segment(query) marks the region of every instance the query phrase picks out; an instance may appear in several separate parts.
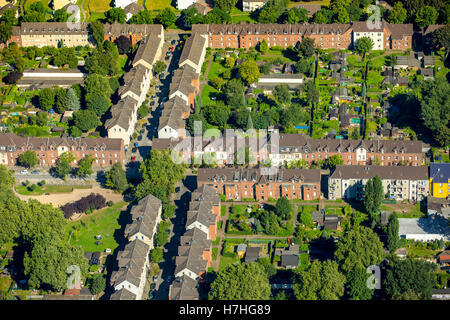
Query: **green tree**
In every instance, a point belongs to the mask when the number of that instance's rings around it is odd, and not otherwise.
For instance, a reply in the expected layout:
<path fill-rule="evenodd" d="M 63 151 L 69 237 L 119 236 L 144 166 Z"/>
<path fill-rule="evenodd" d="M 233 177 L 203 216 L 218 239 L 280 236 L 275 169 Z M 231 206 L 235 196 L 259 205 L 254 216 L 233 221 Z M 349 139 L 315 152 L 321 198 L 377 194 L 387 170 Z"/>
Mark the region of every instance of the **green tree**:
<path fill-rule="evenodd" d="M 320 94 L 316 86 L 313 81 L 306 81 L 302 86 L 300 90 L 306 93 L 306 100 L 309 105 L 316 105 L 319 101 Z"/>
<path fill-rule="evenodd" d="M 382 244 L 377 235 L 369 228 L 361 226 L 357 226 L 352 229 L 343 235 L 337 244 L 337 248 L 334 254 L 335 260 L 339 263 L 340 267 L 344 272 L 348 272 L 352 270 L 356 267 L 366 268 L 371 265 L 377 265 L 383 260 L 385 255 Z"/>
<path fill-rule="evenodd" d="M 143 103 L 138 109 L 138 119 L 142 119 L 146 117 L 146 116 L 150 114 L 150 109 L 148 105 L 149 104 Z"/>
<path fill-rule="evenodd" d="M 53 107 L 55 103 L 55 97 L 56 93 L 54 89 L 48 88 L 43 88 L 39 93 L 38 100 L 39 98 L 39 105 L 42 110 L 48 111 L 53 108 Z"/>
<path fill-rule="evenodd" d="M 106 97 L 107 98 L 109 98 L 112 93 L 113 93 L 110 87 L 108 79 L 98 74 L 92 74 L 85 78 L 84 86 L 86 92 L 86 96 L 91 95 L 102 95 Z"/>
<path fill-rule="evenodd" d="M 389 220 L 387 228 L 387 247 L 390 252 L 393 253 L 400 247 L 399 228 L 399 223 L 398 218 L 396 213 L 395 212 L 389 216 Z"/>
<path fill-rule="evenodd" d="M 82 177 L 86 177 L 92 174 L 93 173 L 92 164 L 95 159 L 96 161 L 96 158 L 90 155 L 88 155 L 84 157 L 79 161 L 79 166 L 77 172 L 77 176 Z"/>
<path fill-rule="evenodd" d="M 384 194 L 383 189 L 382 183 L 379 177 L 376 176 L 368 180 L 364 188 L 364 197 L 363 199 L 365 208 L 367 213 L 372 214 L 376 214 L 380 212 L 381 208 L 381 203 Z"/>
<path fill-rule="evenodd" d="M 150 258 L 152 262 L 159 263 L 163 261 L 163 252 L 161 248 L 157 247 L 151 251 L 151 255 Z"/>
<path fill-rule="evenodd" d="M 126 21 L 126 15 L 125 10 L 119 7 L 115 7 L 117 8 L 112 8 L 104 13 L 107 20 L 107 22 L 113 24 L 111 23 L 117 22 L 121 24 L 124 24 Z"/>
<path fill-rule="evenodd" d="M 289 91 L 289 88 L 287 84 L 278 84 L 280 85 L 276 85 L 273 91 L 273 94 L 276 100 L 280 103 L 284 105 L 290 102 L 291 100 L 291 95 Z"/>
<path fill-rule="evenodd" d="M 74 89 L 72 88 L 68 88 L 67 91 L 65 98 L 65 104 L 69 110 L 76 111 L 78 111 L 80 108 L 80 100 L 77 95 Z"/>
<path fill-rule="evenodd" d="M 12 26 L 3 22 L 1 23 L 0 24 L 0 41 L 3 43 L 5 43 L 11 38 L 12 34 Z"/>
<path fill-rule="evenodd" d="M 439 15 L 438 11 L 434 8 L 435 7 L 424 5 L 426 6 L 421 7 L 417 14 L 415 18 L 415 21 L 420 28 L 422 28 L 426 27 L 435 23 Z"/>
<path fill-rule="evenodd" d="M 436 281 L 433 272 L 436 266 L 426 261 L 408 258 L 405 260 L 393 260 L 389 263 L 383 283 L 383 286 L 387 295 L 392 299 L 404 299 L 409 297 L 409 299 L 431 299 L 431 293 Z"/>
<path fill-rule="evenodd" d="M 392 10 L 390 10 L 388 18 L 388 22 L 391 23 L 397 24 L 401 24 L 406 20 L 407 16 L 407 11 L 403 6 L 402 2 L 396 2 Z"/>
<path fill-rule="evenodd" d="M 227 12 L 231 12 L 232 8 L 234 8 L 237 2 L 237 0 L 214 0 L 214 6 L 218 8 Z"/>
<path fill-rule="evenodd" d="M 420 116 L 424 123 L 425 127 L 429 129 L 432 132 L 435 139 L 442 133 L 442 128 L 448 127 L 450 111 L 450 96 L 447 94 L 450 90 L 450 84 L 443 78 L 438 78 L 433 81 L 424 81 L 421 86 L 419 99 L 420 103 Z"/>
<path fill-rule="evenodd" d="M 109 171 L 105 173 L 106 179 L 106 183 L 105 185 L 110 188 L 118 191 L 121 193 L 127 189 L 128 187 L 128 182 L 126 177 L 126 173 L 121 163 L 120 162 L 116 162 Z"/>
<path fill-rule="evenodd" d="M 242 83 L 239 79 L 232 79 L 226 83 L 223 87 L 223 93 L 225 97 L 227 104 L 231 106 L 232 107 L 237 108 L 241 106 L 241 96 L 244 91 L 244 87 Z"/>
<path fill-rule="evenodd" d="M 344 287 L 346 280 L 345 276 L 338 270 L 338 265 L 335 261 L 329 260 L 322 262 L 314 260 L 308 269 L 300 271 L 295 277 L 293 288 L 295 296 L 299 300 L 337 300 L 344 295 Z"/>
<path fill-rule="evenodd" d="M 99 20 L 92 21 L 89 25 L 92 36 L 97 47 L 101 47 L 101 46 L 103 43 L 105 38 L 104 27 L 103 23 Z"/>
<path fill-rule="evenodd" d="M 110 106 L 110 101 L 102 95 L 92 94 L 94 95 L 88 95 L 86 98 L 86 102 L 87 110 L 89 110 L 95 113 L 99 117 L 106 113 Z"/>
<path fill-rule="evenodd" d="M 291 218 L 292 214 L 292 206 L 289 201 L 286 197 L 282 197 L 277 200 L 275 207 L 275 211 L 277 215 L 277 216 L 284 220 L 287 220 Z"/>
<path fill-rule="evenodd" d="M 16 12 L 14 9 L 10 8 L 5 10 L 0 18 L 0 22 L 11 26 L 15 26 L 18 24 L 18 20 L 16 16 Z"/>
<path fill-rule="evenodd" d="M 53 15 L 53 21 L 56 22 L 67 22 L 69 17 L 69 13 L 64 9 L 62 8 L 57 10 L 56 10 Z"/>
<path fill-rule="evenodd" d="M 257 82 L 259 78 L 260 74 L 259 69 L 255 61 L 251 60 L 246 60 L 239 66 L 238 73 L 241 78 L 245 83 L 250 84 Z"/>
<path fill-rule="evenodd" d="M 306 226 L 311 227 L 313 224 L 313 220 L 310 212 L 306 210 L 303 209 L 300 216 L 300 221 Z"/>
<path fill-rule="evenodd" d="M 105 291 L 106 287 L 106 280 L 104 276 L 100 274 L 98 275 L 93 276 L 95 277 L 88 279 L 90 280 L 88 284 L 91 292 L 94 295 L 100 294 L 101 292 Z"/>
<path fill-rule="evenodd" d="M 157 75 L 161 73 L 165 70 L 166 66 L 166 64 L 162 61 L 156 61 L 153 67 L 153 70 L 155 73 Z"/>
<path fill-rule="evenodd" d="M 268 278 L 272 277 L 273 276 L 277 273 L 277 269 L 275 267 L 271 262 L 269 258 L 265 257 L 258 259 L 257 263 L 261 264 L 264 268 L 266 272 Z"/>
<path fill-rule="evenodd" d="M 262 53 L 264 53 L 268 52 L 269 48 L 269 47 L 265 39 L 264 39 L 260 42 L 258 50 Z"/>
<path fill-rule="evenodd" d="M 226 68 L 233 68 L 236 62 L 236 58 L 232 56 L 230 56 L 225 59 L 225 64 L 224 64 Z"/>
<path fill-rule="evenodd" d="M 66 272 L 71 265 L 76 265 L 81 268 L 82 274 L 86 274 L 87 270 L 87 261 L 84 257 L 83 249 L 79 246 L 73 246 L 62 240 L 60 236 L 56 237 L 43 236 L 32 241 L 30 252 L 25 252 L 23 260 L 24 270 L 24 274 L 29 277 L 28 282 L 29 287 L 47 289 L 58 291 L 66 287 L 68 274 Z M 51 233 L 55 236 L 55 231 Z"/>
<path fill-rule="evenodd" d="M 432 33 L 431 39 L 434 49 L 437 50 L 444 48 L 445 48 L 446 52 L 445 58 L 447 58 L 450 50 L 450 25 L 448 24 L 444 26 L 439 28 Z"/>
<path fill-rule="evenodd" d="M 158 231 L 155 237 L 156 243 L 159 246 L 163 246 L 168 242 L 169 238 L 169 233 L 167 231 L 163 231 L 161 230 L 159 231 Z"/>
<path fill-rule="evenodd" d="M 159 23 L 163 25 L 166 30 L 169 26 L 171 26 L 176 22 L 177 18 L 177 17 L 173 11 L 170 8 L 166 7 L 168 8 L 164 8 L 158 15 L 156 19 L 158 22 Z"/>
<path fill-rule="evenodd" d="M 63 179 L 65 179 L 66 175 L 70 174 L 72 170 L 72 168 L 70 164 L 73 163 L 76 158 L 70 151 L 67 151 L 60 155 L 60 156 L 55 167 L 55 171 L 58 176 Z"/>
<path fill-rule="evenodd" d="M 18 159 L 18 163 L 22 166 L 29 168 L 35 167 L 38 163 L 39 165 L 39 160 L 37 156 L 35 151 L 29 150 L 19 155 Z"/>
<path fill-rule="evenodd" d="M 85 132 L 95 128 L 97 127 L 99 121 L 97 116 L 93 111 L 89 110 L 80 110 L 74 113 L 74 120 L 75 126 L 79 128 L 80 130 Z"/>
<path fill-rule="evenodd" d="M 346 290 L 348 297 L 352 300 L 371 300 L 373 296 L 374 291 L 368 288 L 367 283 L 368 277 L 369 279 L 370 274 L 366 272 L 366 270 L 360 267 L 356 267 L 356 268 L 350 271 L 347 275 Z"/>
<path fill-rule="evenodd" d="M 129 22 L 131 24 L 153 24 L 153 19 L 150 12 L 147 10 L 142 10 L 136 14 L 132 16 Z"/>
<path fill-rule="evenodd" d="M 217 273 L 216 279 L 212 282 L 209 297 L 210 300 L 268 300 L 270 295 L 270 286 L 267 274 L 263 266 L 258 263 L 246 263 L 242 264 L 237 264 L 229 265 Z"/>
<path fill-rule="evenodd" d="M 160 200 L 167 199 L 168 195 L 174 192 L 176 183 L 178 183 L 184 177 L 185 165 L 183 164 L 176 164 L 172 159 L 169 151 L 163 151 L 151 150 L 150 154 L 141 164 L 139 170 L 142 176 L 142 182 L 136 186 L 135 193 L 137 198 L 140 199 L 150 194 L 151 194 L 159 198 Z"/>
<path fill-rule="evenodd" d="M 345 10 L 340 10 L 337 15 L 336 20 L 337 23 L 345 24 L 350 22 L 350 17 L 348 11 L 344 9 Z"/>
<path fill-rule="evenodd" d="M 344 162 L 340 155 L 337 154 L 330 157 L 326 160 L 327 165 L 330 169 L 334 169 L 336 166 L 337 165 L 343 165 Z"/>
<path fill-rule="evenodd" d="M 356 140 L 360 139 L 359 130 L 358 128 L 354 128 L 350 131 L 349 138 L 355 140 Z"/>
<path fill-rule="evenodd" d="M 315 52 L 315 43 L 314 39 L 308 37 L 304 37 L 302 41 L 298 47 L 298 51 L 300 52 L 303 57 L 308 58 L 312 57 Z"/>
<path fill-rule="evenodd" d="M 364 58 L 367 52 L 371 51 L 374 45 L 373 41 L 371 38 L 367 37 L 362 37 L 360 38 L 359 38 L 356 44 L 356 51 Z"/>
<path fill-rule="evenodd" d="M 55 89 L 55 107 L 57 113 L 62 114 L 67 110 L 67 107 L 65 103 L 67 94 L 65 89 L 59 87 Z"/>

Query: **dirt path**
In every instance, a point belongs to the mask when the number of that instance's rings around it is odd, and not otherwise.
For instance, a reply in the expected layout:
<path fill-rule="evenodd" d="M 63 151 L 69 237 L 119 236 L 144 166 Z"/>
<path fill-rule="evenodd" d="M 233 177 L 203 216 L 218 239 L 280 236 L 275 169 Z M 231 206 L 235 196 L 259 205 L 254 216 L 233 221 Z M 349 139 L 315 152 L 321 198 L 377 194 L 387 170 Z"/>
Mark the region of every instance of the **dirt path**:
<path fill-rule="evenodd" d="M 208 85 L 208 77 L 211 66 L 212 61 L 213 57 L 212 53 L 208 61 L 208 66 L 206 70 L 204 76 L 202 81 L 201 79 L 200 88 L 200 92 L 202 92 L 203 88 L 207 83 Z"/>
<path fill-rule="evenodd" d="M 79 200 L 81 198 L 89 195 L 92 193 L 97 193 L 103 195 L 106 199 L 106 201 L 110 201 L 117 202 L 123 200 L 123 195 L 113 192 L 113 190 L 101 188 L 99 186 L 95 186 L 90 189 L 74 189 L 74 191 L 70 193 L 57 193 L 48 195 L 44 195 L 30 196 L 21 195 L 14 191 L 17 197 L 23 200 L 35 199 L 42 203 L 51 203 L 55 207 L 61 206 L 67 203 Z"/>
<path fill-rule="evenodd" d="M 213 248 L 218 248 L 218 250 L 217 259 L 211 263 L 211 267 L 213 267 L 216 272 L 219 270 L 221 254 L 224 238 L 225 240 L 225 229 L 229 214 L 229 208 L 227 205 L 226 209 L 226 213 L 223 217 L 220 213 L 220 220 L 218 221 L 222 221 L 222 227 L 219 231 L 218 229 L 217 236 L 215 237 L 220 237 L 220 241 L 218 245 L 213 245 Z"/>

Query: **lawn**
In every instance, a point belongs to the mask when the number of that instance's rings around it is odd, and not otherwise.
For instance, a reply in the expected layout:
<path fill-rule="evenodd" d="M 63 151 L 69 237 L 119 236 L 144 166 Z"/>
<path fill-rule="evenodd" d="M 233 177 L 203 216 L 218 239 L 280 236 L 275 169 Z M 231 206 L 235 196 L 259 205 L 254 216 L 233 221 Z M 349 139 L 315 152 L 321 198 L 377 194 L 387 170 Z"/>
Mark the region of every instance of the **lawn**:
<path fill-rule="evenodd" d="M 208 105 L 214 103 L 212 102 L 214 101 L 209 98 L 213 96 L 217 93 L 219 93 L 219 91 L 215 89 L 211 86 L 207 85 L 206 84 L 203 88 L 201 96 L 203 106 L 204 105 Z"/>
<path fill-rule="evenodd" d="M 114 232 L 122 227 L 119 223 L 119 218 L 121 211 L 128 203 L 124 201 L 121 201 L 108 208 L 102 209 L 91 214 L 76 222 L 69 222 L 66 227 L 66 238 L 69 239 L 71 244 L 77 244 L 82 246 L 85 251 L 93 252 L 96 251 L 103 251 L 107 248 L 110 248 L 112 252 L 119 245 L 114 237 Z M 100 245 L 96 245 L 95 235 L 101 235 L 102 237 Z M 73 230 L 71 237 L 69 236 Z"/>
<path fill-rule="evenodd" d="M 221 208 L 221 216 L 226 216 L 227 210 L 227 206 L 222 205 Z"/>
<path fill-rule="evenodd" d="M 176 9 L 171 6 L 171 0 L 145 0 L 140 2 L 145 2 L 145 5 L 148 10 L 160 10 L 168 7 L 172 9 Z"/>
<path fill-rule="evenodd" d="M 237 256 L 232 258 L 232 257 L 221 256 L 219 266 L 219 271 L 226 267 L 227 266 L 237 262 L 238 262 L 239 264 L 240 260 Z"/>
<path fill-rule="evenodd" d="M 111 7 L 110 5 L 111 1 L 109 0 L 88 0 L 87 3 L 87 8 L 88 8 L 90 13 L 98 12 L 101 13 L 107 11 L 112 8 Z"/>
<path fill-rule="evenodd" d="M 1 277 L 0 280 L 0 292 L 4 292 L 6 293 L 11 285 L 12 279 L 8 277 Z"/>
<path fill-rule="evenodd" d="M 209 81 L 220 76 L 226 68 L 221 64 L 222 63 L 212 61 L 208 75 L 208 79 Z"/>
<path fill-rule="evenodd" d="M 31 191 L 27 189 L 27 187 L 22 185 L 18 185 L 17 187 L 16 185 L 16 190 L 19 194 L 24 195 L 41 195 L 45 193 L 69 193 L 73 192 L 74 189 L 88 189 L 92 188 L 92 185 L 69 186 L 65 185 L 44 185 L 43 187 L 39 186 L 38 185 L 36 191 Z"/>

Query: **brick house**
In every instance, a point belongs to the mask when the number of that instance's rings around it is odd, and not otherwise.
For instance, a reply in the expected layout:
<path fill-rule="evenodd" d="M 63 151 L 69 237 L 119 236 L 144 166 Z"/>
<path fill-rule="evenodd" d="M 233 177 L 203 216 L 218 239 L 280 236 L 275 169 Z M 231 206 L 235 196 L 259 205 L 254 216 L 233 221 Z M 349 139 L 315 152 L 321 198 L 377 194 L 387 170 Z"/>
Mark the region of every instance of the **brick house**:
<path fill-rule="evenodd" d="M 276 199 L 285 196 L 289 199 L 297 199 L 310 200 L 319 199 L 320 195 L 320 170 L 292 169 L 279 169 L 277 173 L 268 175 L 262 174 L 261 169 L 255 168 L 250 169 L 228 168 L 213 169 L 202 168 L 198 169 L 197 182 L 198 186 L 208 185 L 217 191 L 217 193 L 225 195 L 225 199 L 241 200 L 247 198 L 252 198 L 258 200 L 267 200 L 270 198 Z"/>
<path fill-rule="evenodd" d="M 39 166 L 46 167 L 54 166 L 60 155 L 67 151 L 72 152 L 76 158 L 74 164 L 86 156 L 90 155 L 98 159 L 92 163 L 93 167 L 109 167 L 118 162 L 124 163 L 125 157 L 123 140 L 119 139 L 103 138 L 50 138 L 22 137 L 8 133 L 4 133 L 0 135 L 0 164 L 8 166 L 15 166 L 19 155 L 29 150 L 35 151 L 39 161 Z"/>

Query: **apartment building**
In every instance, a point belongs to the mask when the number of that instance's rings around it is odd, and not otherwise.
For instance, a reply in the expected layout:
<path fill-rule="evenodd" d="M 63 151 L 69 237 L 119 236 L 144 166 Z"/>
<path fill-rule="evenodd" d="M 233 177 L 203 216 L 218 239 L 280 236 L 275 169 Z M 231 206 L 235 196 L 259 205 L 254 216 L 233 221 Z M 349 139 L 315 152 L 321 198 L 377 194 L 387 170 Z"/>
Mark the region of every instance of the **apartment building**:
<path fill-rule="evenodd" d="M 149 252 L 154 248 L 154 236 L 157 232 L 157 226 L 161 220 L 162 206 L 162 201 L 152 195 L 148 195 L 139 201 L 137 205 L 132 208 L 130 214 L 133 221 L 125 227 L 125 237 L 128 241 L 123 250 L 119 251 L 114 271 L 112 272 L 110 282 L 115 291 L 110 298 L 112 300 L 144 300 L 143 294 L 148 272 L 149 262 Z"/>
<path fill-rule="evenodd" d="M 365 22 L 356 22 L 349 24 L 249 24 L 242 23 L 238 24 L 223 24 L 193 25 L 192 30 L 208 36 L 209 46 L 213 48 L 245 48 L 256 47 L 264 38 L 269 46 L 281 46 L 286 48 L 290 46 L 296 46 L 305 36 L 314 39 L 317 46 L 323 49 L 348 49 L 355 45 L 361 37 L 366 36 L 374 40 L 374 50 L 393 49 L 399 49 L 406 50 L 412 47 L 413 28 L 412 24 L 397 25 L 389 24 L 383 21 L 378 28 L 371 29 Z"/>
<path fill-rule="evenodd" d="M 75 157 L 74 165 L 80 160 L 86 156 L 90 155 L 97 159 L 93 162 L 93 167 L 109 167 L 118 162 L 123 163 L 125 158 L 123 141 L 119 139 L 103 138 L 51 138 L 23 137 L 8 133 L 0 133 L 0 164 L 7 166 L 16 166 L 19 155 L 30 150 L 35 152 L 39 160 L 39 166 L 46 167 L 54 166 L 60 155 L 68 150 L 73 153 Z"/>
<path fill-rule="evenodd" d="M 137 111 L 147 97 L 147 93 L 153 76 L 153 64 L 160 58 L 164 41 L 164 37 L 161 25 L 155 25 L 151 29 L 156 32 L 150 34 L 140 42 L 132 64 L 133 68 L 122 77 L 123 85 L 119 88 L 118 93 L 121 99 L 117 104 L 111 107 L 111 118 L 105 122 L 105 127 L 110 138 L 121 138 L 126 146 L 130 143 L 130 139 L 134 131 L 137 120 Z"/>
<path fill-rule="evenodd" d="M 206 52 L 206 48 L 208 44 L 206 36 L 193 32 L 191 36 L 186 40 L 179 62 L 179 68 L 175 70 L 172 79 L 169 90 L 168 101 L 164 104 L 158 128 L 158 137 L 164 139 L 173 139 L 182 138 L 186 137 L 185 121 L 189 116 L 190 112 L 194 107 L 195 103 L 195 99 L 200 90 L 200 83 L 199 79 Z"/>
<path fill-rule="evenodd" d="M 73 25 L 65 22 L 23 22 L 17 31 L 18 31 L 21 39 L 17 43 L 24 47 L 34 46 L 41 47 L 47 46 L 56 47 L 60 46 L 69 47 L 92 45 L 91 40 L 91 36 L 89 33 L 88 23 L 82 22 Z"/>
<path fill-rule="evenodd" d="M 429 192 L 428 167 L 422 166 L 418 167 L 404 166 L 396 166 L 384 167 L 378 166 L 338 165 L 328 179 L 328 196 L 330 200 L 342 199 L 340 198 L 362 200 L 364 193 L 364 187 L 368 180 L 376 176 L 381 179 L 383 187 L 383 193 L 389 197 L 389 199 L 400 201 L 404 200 L 419 201 L 427 197 Z"/>
<path fill-rule="evenodd" d="M 153 34 L 159 35 L 164 43 L 164 30 L 162 25 L 158 24 L 120 24 L 116 22 L 112 24 L 106 23 L 104 26 L 105 39 L 113 42 L 122 35 L 127 37 L 131 40 L 133 45 L 144 39 L 148 36 Z M 156 48 L 160 45 L 157 43 L 152 43 Z"/>
<path fill-rule="evenodd" d="M 440 198 L 447 198 L 449 194 L 450 188 L 450 163 L 430 163 L 430 192 L 433 197 Z"/>
<path fill-rule="evenodd" d="M 277 169 L 273 173 L 269 171 L 265 172 L 263 168 L 222 168 L 218 169 L 200 168 L 197 175 L 197 184 L 199 187 L 205 185 L 212 187 L 219 194 L 223 194 L 227 200 L 241 200 L 249 198 L 259 200 L 277 199 L 284 196 L 290 199 L 314 200 L 320 198 L 320 170 L 294 169 Z"/>
<path fill-rule="evenodd" d="M 216 225 L 220 215 L 220 198 L 215 190 L 205 185 L 192 192 L 186 222 L 186 230 L 183 236 L 180 237 L 180 244 L 178 248 L 178 253 L 175 259 L 175 279 L 169 289 L 169 300 L 199 300 L 198 282 L 203 280 L 203 276 L 207 271 L 211 264 L 212 258 L 212 241 L 215 240 L 217 229 Z"/>
<path fill-rule="evenodd" d="M 282 134 L 277 137 L 271 136 L 270 148 L 269 157 L 273 165 L 282 165 L 301 160 L 304 160 L 309 163 L 320 160 L 325 160 L 334 155 L 339 155 L 344 161 L 344 165 L 366 165 L 378 162 L 382 166 L 397 165 L 401 163 L 406 163 L 412 166 L 420 166 L 424 160 L 423 154 L 428 150 L 421 141 L 391 140 L 363 140 L 321 139 L 313 139 L 308 136 L 301 134 Z"/>

